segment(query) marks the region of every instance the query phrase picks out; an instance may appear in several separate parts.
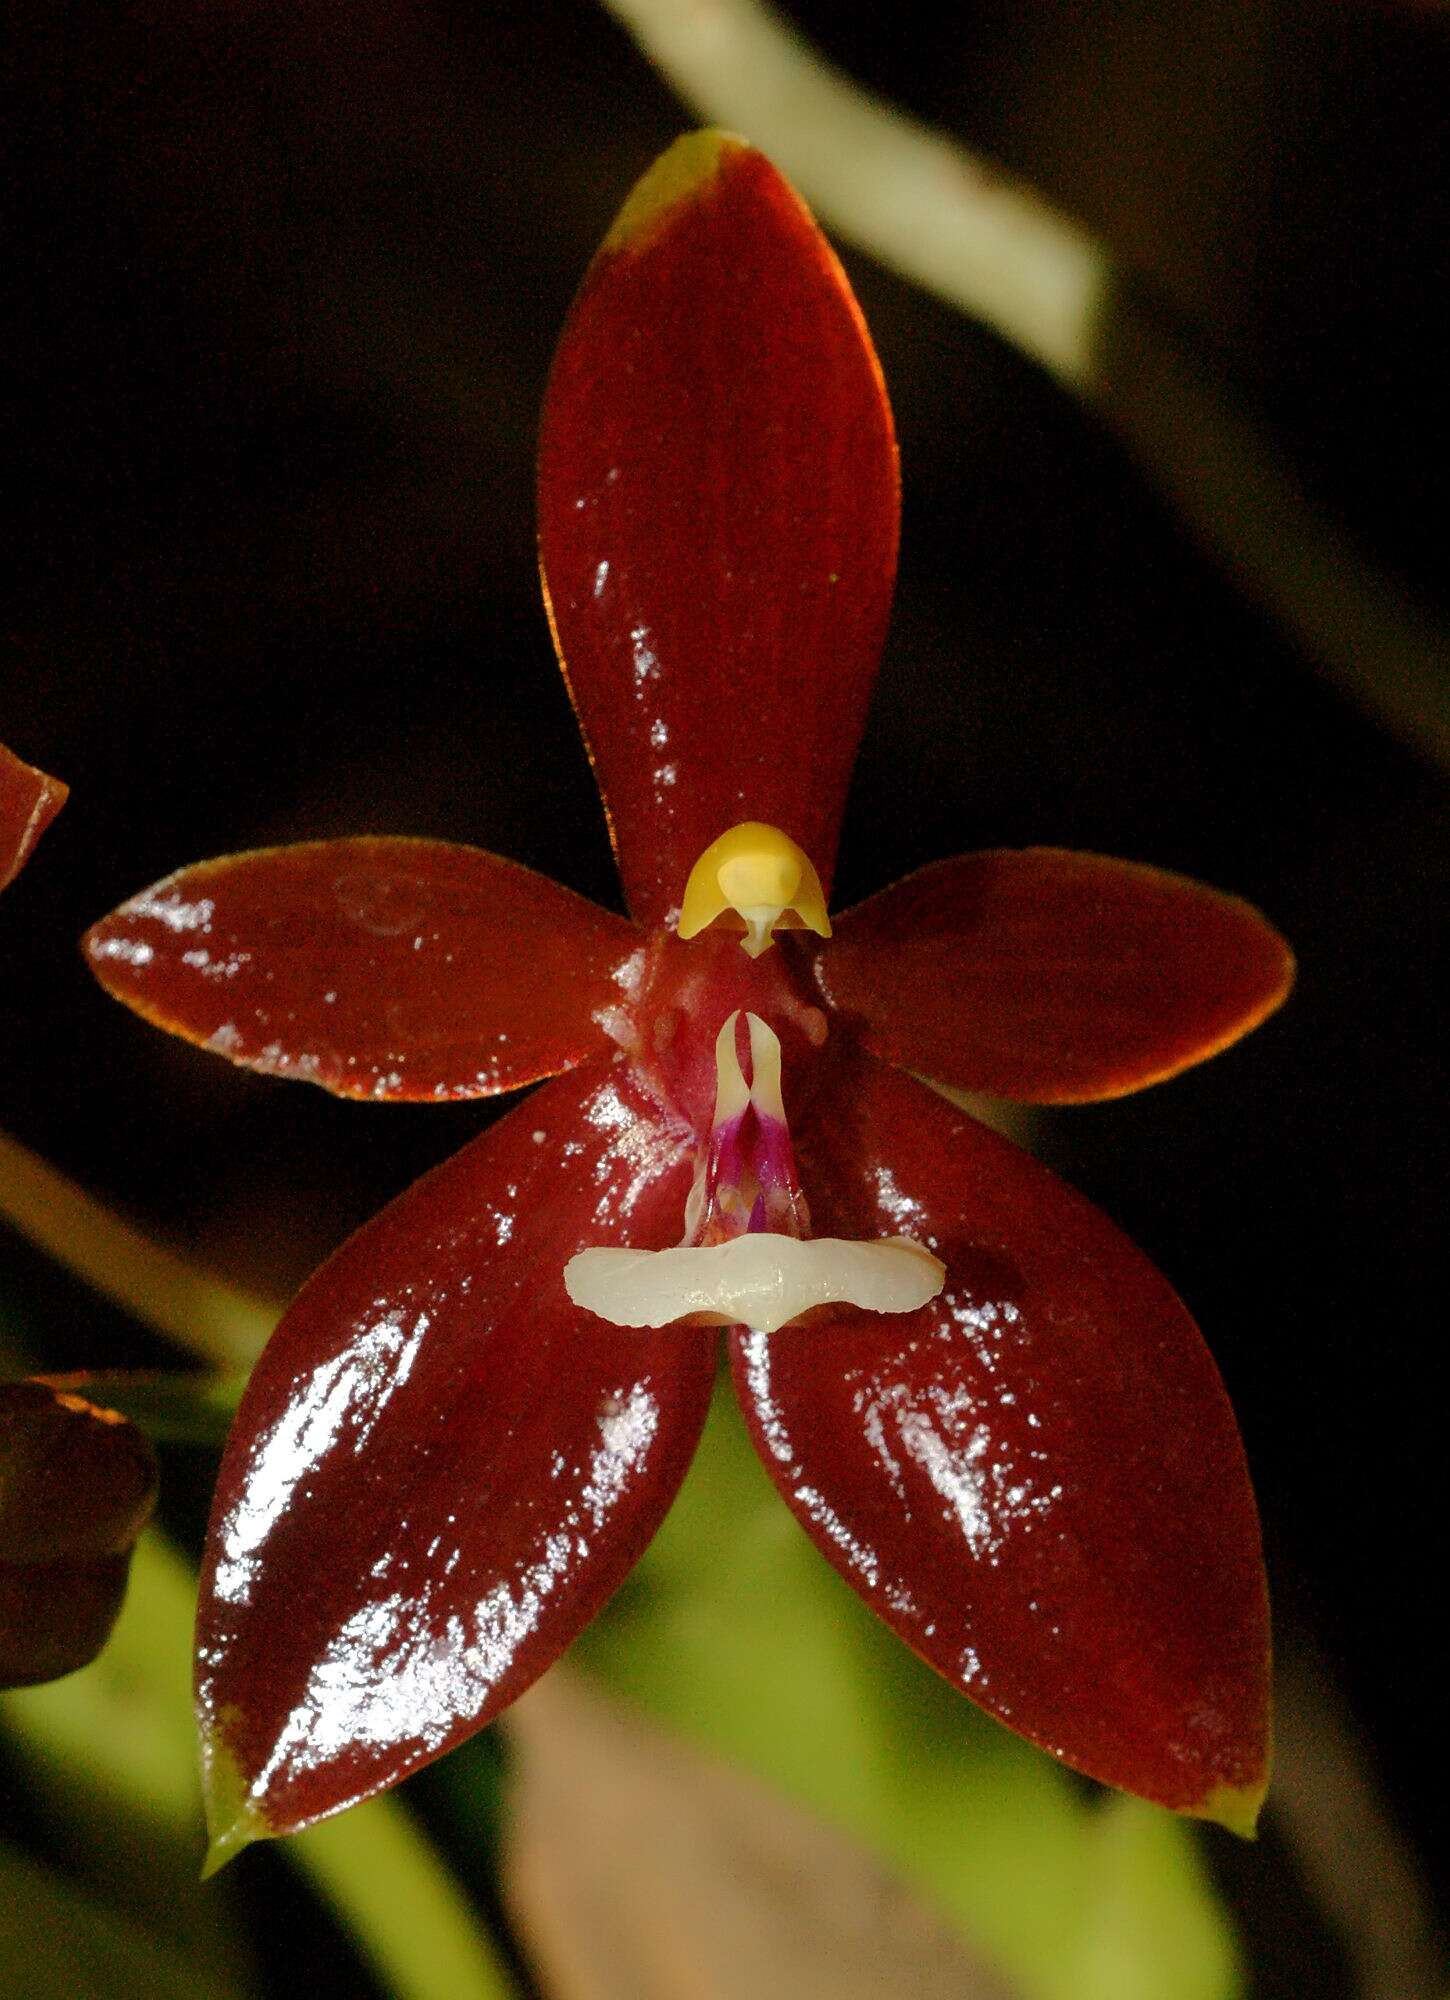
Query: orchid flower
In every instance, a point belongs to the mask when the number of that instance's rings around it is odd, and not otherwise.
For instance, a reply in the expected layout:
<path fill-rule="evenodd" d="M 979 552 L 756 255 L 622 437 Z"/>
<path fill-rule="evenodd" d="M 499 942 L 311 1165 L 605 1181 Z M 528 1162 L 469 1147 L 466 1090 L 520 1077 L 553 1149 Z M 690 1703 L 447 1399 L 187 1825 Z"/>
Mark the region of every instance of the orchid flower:
<path fill-rule="evenodd" d="M 301 1290 L 254 1372 L 222 1463 L 201 1588 L 196 1679 L 214 1863 L 248 1840 L 293 1830 L 392 1784 L 490 1721 L 555 1660 L 631 1569 L 672 1501 L 706 1421 L 721 1327 L 747 1427 L 784 1501 L 827 1559 L 906 1643 L 994 1717 L 1084 1772 L 1177 1810 L 1251 1829 L 1267 1778 L 1267 1605 L 1256 1513 L 1233 1417 L 1207 1349 L 1171 1288 L 1107 1219 L 1040 1165 L 916 1078 L 1037 1103 L 1086 1102 L 1153 1083 L 1230 1044 L 1283 1000 L 1292 964 L 1276 932 L 1246 903 L 1153 868 L 1046 848 L 941 861 L 833 919 L 827 912 L 839 819 L 884 634 L 898 538 L 898 460 L 881 373 L 843 273 L 797 197 L 761 155 L 727 134 L 680 140 L 632 193 L 585 279 L 563 335 L 544 408 L 539 491 L 543 586 L 555 640 L 604 800 L 630 917 L 617 916 L 501 857 L 432 840 L 351 839 L 264 850 L 189 867 L 132 899 L 88 934 L 89 962 L 108 989 L 152 1021 L 250 1067 L 368 1100 L 459 1100 L 553 1079 L 362 1228 Z"/>

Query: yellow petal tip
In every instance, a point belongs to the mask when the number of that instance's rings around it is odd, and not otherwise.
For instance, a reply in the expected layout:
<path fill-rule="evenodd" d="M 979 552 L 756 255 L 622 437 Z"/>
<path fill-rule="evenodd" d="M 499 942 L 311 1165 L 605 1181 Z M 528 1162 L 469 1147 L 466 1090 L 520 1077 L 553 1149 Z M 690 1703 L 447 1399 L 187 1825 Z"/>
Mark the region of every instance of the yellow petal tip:
<path fill-rule="evenodd" d="M 715 179 L 726 156 L 746 149 L 746 142 L 735 134 L 716 128 L 705 128 L 685 134 L 660 155 L 630 193 L 605 238 L 602 250 L 616 252 L 628 248 L 637 249 L 654 236 L 672 211 Z"/>
<path fill-rule="evenodd" d="M 1256 1783 L 1243 1786 L 1221 1785 L 1216 1787 L 1197 1805 L 1188 1810 L 1188 1816 L 1211 1821 L 1242 1838 L 1253 1841 L 1257 1836 L 1258 1823 L 1268 1788 L 1268 1779 L 1264 1778 Z"/>

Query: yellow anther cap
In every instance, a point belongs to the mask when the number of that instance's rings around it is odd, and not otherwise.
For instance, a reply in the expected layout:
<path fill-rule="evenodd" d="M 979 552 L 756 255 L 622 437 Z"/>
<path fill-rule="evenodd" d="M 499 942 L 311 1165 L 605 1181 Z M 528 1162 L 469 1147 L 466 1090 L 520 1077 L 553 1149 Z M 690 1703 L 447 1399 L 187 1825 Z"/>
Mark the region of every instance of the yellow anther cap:
<path fill-rule="evenodd" d="M 729 912 L 744 926 L 743 950 L 755 958 L 771 945 L 775 927 L 809 928 L 825 938 L 832 932 L 817 871 L 802 849 L 775 827 L 759 822 L 743 822 L 723 833 L 698 857 L 686 885 L 678 927 L 679 937 L 690 939 Z"/>

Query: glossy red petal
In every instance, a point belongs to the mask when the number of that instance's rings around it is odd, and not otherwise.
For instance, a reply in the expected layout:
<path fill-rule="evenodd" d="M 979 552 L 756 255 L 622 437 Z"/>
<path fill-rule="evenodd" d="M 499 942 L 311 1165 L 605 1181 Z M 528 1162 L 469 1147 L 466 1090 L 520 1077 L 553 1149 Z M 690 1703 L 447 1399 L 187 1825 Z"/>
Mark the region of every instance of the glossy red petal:
<path fill-rule="evenodd" d="M 103 986 L 150 1021 L 256 1070 L 314 1082 L 340 1095 L 372 1099 L 433 1100 L 488 1096 L 569 1068 L 602 1048 L 601 1018 L 619 1003 L 640 938 L 633 926 L 531 870 L 477 849 L 427 840 L 360 838 L 253 851 L 184 869 L 128 901 L 87 933 L 83 949 Z"/>
<path fill-rule="evenodd" d="M 586 277 L 563 334 L 544 408 L 539 481 L 541 559 L 555 637 L 606 804 L 630 908 L 642 923 L 660 923 L 679 906 L 688 870 L 708 843 L 740 820 L 763 819 L 798 841 L 829 886 L 842 804 L 882 643 L 894 573 L 899 505 L 896 454 L 889 407 L 868 334 L 838 263 L 798 198 L 761 154 L 725 134 L 706 132 L 684 138 L 658 161 L 630 198 Z"/>
<path fill-rule="evenodd" d="M 1100 1213 L 1041 1166 L 916 1082 L 866 1058 L 842 1076 L 834 1124 L 815 1113 L 797 1151 L 818 1232 L 858 1236 L 914 1234 L 947 1262 L 947 1288 L 933 1305 L 899 1319 L 854 1315 L 833 1324 L 731 1336 L 736 1383 L 761 1457 L 805 1530 L 868 1604 L 922 1657 L 1008 1726 L 1090 1775 L 1175 1809 L 1250 1828 L 1265 1785 L 1268 1750 L 1267 1598 L 1255 1507 L 1235 1423 L 1213 1363 L 1186 1311 L 1161 1276 Z"/>
<path fill-rule="evenodd" d="M 1252 905 L 1174 873 L 1097 855 L 1039 848 L 971 854 L 929 865 L 841 915 L 818 960 L 818 977 L 834 1006 L 857 1016 L 864 1044 L 890 1061 L 962 1089 L 1034 1102 L 1069 1103 L 1118 1096 L 1160 1081 L 1220 1051 L 1256 1026 L 1286 998 L 1294 977 L 1294 960 L 1282 938 Z"/>
<path fill-rule="evenodd" d="M 62 807 L 68 795 L 68 786 L 16 757 L 4 744 L 0 744 L 0 890 L 9 885 L 24 865 L 42 833 Z"/>
<path fill-rule="evenodd" d="M 563 1263 L 590 1242 L 661 1245 L 677 1240 L 692 1173 L 689 1150 L 661 1129 L 621 1065 L 600 1063 L 552 1083 L 397 1200 L 322 1267 L 283 1319 L 248 1388 L 222 1464 L 204 1570 L 198 1625 L 198 1701 L 216 1858 L 253 1838 L 288 1831 L 381 1789 L 457 1743 L 515 1698 L 563 1649 L 630 1569 L 662 1516 L 692 1455 L 710 1398 L 715 1342 L 701 1330 L 620 1331 L 570 1306 L 563 1287 Z"/>

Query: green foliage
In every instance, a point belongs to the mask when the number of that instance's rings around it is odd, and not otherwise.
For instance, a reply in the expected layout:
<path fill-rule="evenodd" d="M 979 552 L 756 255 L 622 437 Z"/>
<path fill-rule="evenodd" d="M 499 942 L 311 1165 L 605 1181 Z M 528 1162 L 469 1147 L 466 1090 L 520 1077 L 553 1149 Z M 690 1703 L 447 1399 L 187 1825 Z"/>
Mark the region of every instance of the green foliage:
<path fill-rule="evenodd" d="M 0 1716 L 10 1757 L 23 1770 L 26 1790 L 85 1893 L 131 1933 L 147 1935 L 187 1967 L 199 1993 L 253 1991 L 231 1893 L 213 1895 L 198 1884 L 199 1814 L 190 1695 L 191 1586 L 185 1567 L 153 1534 L 137 1545 L 128 1597 L 111 1642 L 92 1666 L 55 1683 L 0 1695 Z"/>
<path fill-rule="evenodd" d="M 620 1690 L 697 1741 L 762 1775 L 874 1849 L 1037 2000 L 1231 2000 L 1241 1992 L 1236 1949 L 1185 1822 L 1135 1800 L 1094 1791 L 981 1714 L 911 1655 L 864 1609 L 802 1537 L 761 1470 L 728 1395 L 721 1395 L 681 1497 L 638 1571 L 577 1646 L 578 1657 Z"/>

